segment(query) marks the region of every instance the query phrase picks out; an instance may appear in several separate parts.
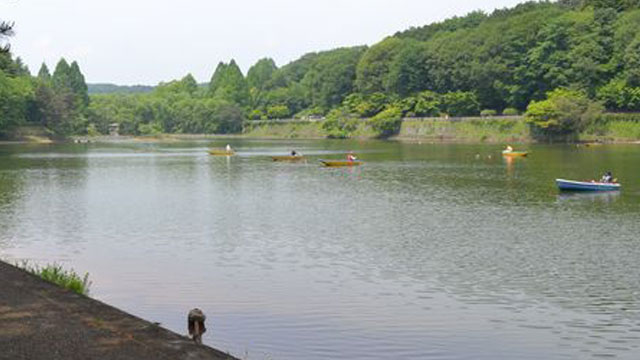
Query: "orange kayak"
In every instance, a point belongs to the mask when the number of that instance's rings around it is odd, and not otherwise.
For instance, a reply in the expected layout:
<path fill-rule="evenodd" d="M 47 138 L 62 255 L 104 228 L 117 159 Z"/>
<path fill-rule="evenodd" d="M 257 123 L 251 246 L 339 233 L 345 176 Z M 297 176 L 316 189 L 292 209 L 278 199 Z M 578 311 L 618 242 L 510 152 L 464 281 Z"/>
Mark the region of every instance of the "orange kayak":
<path fill-rule="evenodd" d="M 503 151 L 502 154 L 503 156 L 508 157 L 524 157 L 528 156 L 529 153 L 528 152 L 520 151 Z"/>
<path fill-rule="evenodd" d="M 363 162 L 358 160 L 354 161 L 344 160 L 320 160 L 323 165 L 329 167 L 350 167 L 359 166 L 363 164 Z"/>
<path fill-rule="evenodd" d="M 295 156 L 289 155 L 287 156 L 272 156 L 273 161 L 276 162 L 296 162 L 303 161 L 305 160 L 304 156 Z"/>
<path fill-rule="evenodd" d="M 231 156 L 235 154 L 236 153 L 232 150 L 220 149 L 211 149 L 207 152 L 211 155 L 218 156 Z"/>

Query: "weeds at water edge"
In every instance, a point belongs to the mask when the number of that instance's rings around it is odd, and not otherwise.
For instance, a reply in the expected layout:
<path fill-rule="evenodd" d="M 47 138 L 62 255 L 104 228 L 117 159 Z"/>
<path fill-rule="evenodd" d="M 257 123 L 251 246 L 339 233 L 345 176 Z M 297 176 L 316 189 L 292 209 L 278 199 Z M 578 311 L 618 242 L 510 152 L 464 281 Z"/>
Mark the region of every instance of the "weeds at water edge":
<path fill-rule="evenodd" d="M 87 273 L 82 277 L 73 270 L 66 270 L 61 265 L 54 263 L 43 266 L 33 265 L 27 261 L 16 263 L 16 266 L 40 277 L 45 280 L 64 288 L 83 295 L 88 295 L 91 283 L 89 280 L 89 274 Z"/>

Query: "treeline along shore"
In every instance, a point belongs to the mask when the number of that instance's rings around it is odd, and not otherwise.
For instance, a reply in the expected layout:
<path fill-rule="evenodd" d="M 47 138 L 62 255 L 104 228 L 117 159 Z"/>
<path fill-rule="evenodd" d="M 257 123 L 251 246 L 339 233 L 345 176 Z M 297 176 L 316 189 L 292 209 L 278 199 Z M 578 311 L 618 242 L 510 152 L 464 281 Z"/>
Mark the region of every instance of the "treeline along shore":
<path fill-rule="evenodd" d="M 262 58 L 244 74 L 234 60 L 218 63 L 209 82 L 199 84 L 190 73 L 181 79 L 162 83 L 154 87 L 93 86 L 90 96 L 79 64 L 60 60 L 52 75 L 45 64 L 34 77 L 21 60 L 5 49 L 0 57 L 0 134 L 10 138 L 13 129 L 26 125 L 42 125 L 52 137 L 64 138 L 73 135 L 105 135 L 116 123 L 122 135 L 195 134 L 237 134 L 264 126 L 251 121 L 290 118 L 325 118 L 323 130 L 331 137 L 359 136 L 357 124 L 366 119 L 367 129 L 373 137 L 384 138 L 403 135 L 403 118 L 443 118 L 511 116 L 522 115 L 531 137 L 538 141 L 573 141 L 587 135 L 626 139 L 637 135 L 636 115 L 621 115 L 614 121 L 607 113 L 640 112 L 640 0 L 560 0 L 556 1 L 533 1 L 487 13 L 478 11 L 462 16 L 396 33 L 371 46 L 357 46 L 310 53 L 280 67 L 270 58 Z M 7 41 L 12 34 L 11 25 L 5 22 L 0 37 Z M 511 123 L 499 119 L 492 126 L 507 131 Z M 479 123 L 475 121 L 460 123 L 469 126 Z"/>

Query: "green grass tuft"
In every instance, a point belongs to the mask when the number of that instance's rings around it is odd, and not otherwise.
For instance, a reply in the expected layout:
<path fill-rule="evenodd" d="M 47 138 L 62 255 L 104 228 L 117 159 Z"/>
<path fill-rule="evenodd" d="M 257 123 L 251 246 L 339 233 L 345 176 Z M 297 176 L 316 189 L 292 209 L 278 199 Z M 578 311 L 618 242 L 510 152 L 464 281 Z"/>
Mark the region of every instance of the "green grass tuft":
<path fill-rule="evenodd" d="M 15 265 L 27 271 L 40 277 L 45 280 L 64 288 L 83 295 L 88 295 L 91 283 L 89 280 L 89 274 L 87 273 L 82 277 L 73 270 L 67 270 L 58 264 L 48 264 L 44 266 L 32 265 L 25 261 L 22 262 Z"/>

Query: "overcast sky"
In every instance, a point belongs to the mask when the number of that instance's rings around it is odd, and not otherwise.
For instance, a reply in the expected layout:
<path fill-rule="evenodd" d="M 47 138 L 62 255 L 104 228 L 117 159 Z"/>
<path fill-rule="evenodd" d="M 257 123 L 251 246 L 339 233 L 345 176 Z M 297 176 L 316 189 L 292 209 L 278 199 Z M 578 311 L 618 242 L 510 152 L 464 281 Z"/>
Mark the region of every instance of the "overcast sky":
<path fill-rule="evenodd" d="M 370 45 L 397 31 L 426 24 L 479 9 L 490 11 L 494 9 L 513 6 L 523 0 L 312 0 L 173 0 L 0 0 L 0 19 L 15 22 L 16 35 L 12 40 L 13 53 L 24 59 L 34 74 L 44 60 L 52 70 L 58 59 L 63 56 L 69 60 L 77 60 L 88 82 L 110 82 L 120 84 L 153 84 L 178 78 L 190 72 L 200 81 L 208 81 L 218 62 L 235 58 L 244 72 L 261 57 L 272 57 L 280 67 L 308 52 L 364 44 Z"/>

